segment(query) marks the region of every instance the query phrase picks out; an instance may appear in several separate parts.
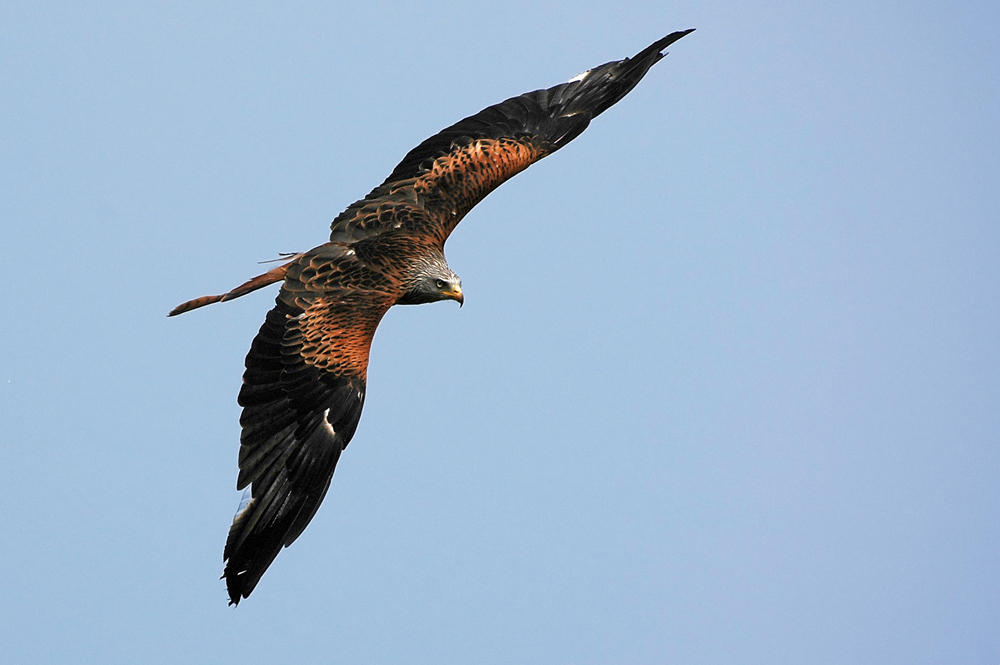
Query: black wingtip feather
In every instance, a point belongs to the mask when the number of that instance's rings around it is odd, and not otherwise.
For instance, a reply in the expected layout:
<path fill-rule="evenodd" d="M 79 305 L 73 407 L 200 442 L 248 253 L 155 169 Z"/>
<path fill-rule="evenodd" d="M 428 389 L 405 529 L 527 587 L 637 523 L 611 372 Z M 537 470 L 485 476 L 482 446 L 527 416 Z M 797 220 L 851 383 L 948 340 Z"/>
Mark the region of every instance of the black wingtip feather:
<path fill-rule="evenodd" d="M 687 35 L 695 31 L 695 27 L 687 30 L 673 32 L 654 43 L 649 48 L 660 52 L 661 57 L 664 55 L 663 50 L 675 42 Z"/>
<path fill-rule="evenodd" d="M 590 119 L 596 117 L 621 100 L 637 85 L 653 65 L 664 57 L 663 49 L 695 30 L 690 29 L 672 33 L 655 42 L 632 57 L 603 64 L 586 72 L 580 79 L 549 90 L 557 100 L 559 110 L 557 116 L 569 117 L 579 114 L 588 114 Z M 557 142 L 560 147 L 580 133 L 582 128 L 572 136 Z"/>

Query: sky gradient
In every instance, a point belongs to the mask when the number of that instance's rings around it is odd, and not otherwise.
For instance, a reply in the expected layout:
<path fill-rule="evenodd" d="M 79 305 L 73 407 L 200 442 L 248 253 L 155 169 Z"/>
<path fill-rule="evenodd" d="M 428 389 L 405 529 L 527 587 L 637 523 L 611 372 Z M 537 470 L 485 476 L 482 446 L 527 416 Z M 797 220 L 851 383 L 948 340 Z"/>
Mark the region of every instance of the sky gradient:
<path fill-rule="evenodd" d="M 1000 7 L 994 3 L 712 2 L 372 3 L 351 10 L 332 3 L 5 3 L 0 9 L 0 270 L 5 286 L 0 317 L 0 551 L 0 645 L 15 663 L 333 662 L 338 663 L 999 663 L 1000 659 L 1000 61 Z M 165 313 L 183 300 L 233 288 L 281 252 L 306 250 L 326 240 L 331 218 L 382 180 L 409 149 L 444 126 L 510 96 L 554 84 L 693 26 L 636 88 L 573 143 L 502 186 L 465 219 L 446 246 L 450 265 L 462 278 L 467 302 L 392 309 L 375 335 L 364 416 L 319 513 L 298 542 L 280 554 L 250 598 L 230 609 L 222 580 L 222 546 L 237 503 L 238 405 L 243 358 L 274 297 L 275 288 L 168 320 Z"/>

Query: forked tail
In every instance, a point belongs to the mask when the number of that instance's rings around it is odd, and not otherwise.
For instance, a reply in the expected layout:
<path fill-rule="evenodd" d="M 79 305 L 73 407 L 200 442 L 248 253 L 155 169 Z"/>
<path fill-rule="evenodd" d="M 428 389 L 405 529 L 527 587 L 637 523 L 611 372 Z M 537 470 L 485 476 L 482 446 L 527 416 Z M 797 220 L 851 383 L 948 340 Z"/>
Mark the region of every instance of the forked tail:
<path fill-rule="evenodd" d="M 286 263 L 263 274 L 253 278 L 224 294 L 199 297 L 183 303 L 179 305 L 169 312 L 168 316 L 173 316 L 214 303 L 231 300 L 247 294 L 273 283 L 284 280 L 289 265 L 302 254 L 296 254 Z"/>

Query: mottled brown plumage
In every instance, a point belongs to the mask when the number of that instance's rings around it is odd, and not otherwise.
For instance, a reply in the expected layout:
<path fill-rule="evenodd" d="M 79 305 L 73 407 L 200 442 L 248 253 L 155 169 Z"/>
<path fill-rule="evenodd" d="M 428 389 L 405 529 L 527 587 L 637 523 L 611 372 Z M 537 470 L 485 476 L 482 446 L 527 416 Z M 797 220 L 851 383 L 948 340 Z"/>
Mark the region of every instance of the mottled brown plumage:
<path fill-rule="evenodd" d="M 282 280 L 275 307 L 269 312 L 248 353 L 239 402 L 242 407 L 238 489 L 249 488 L 233 522 L 224 552 L 227 587 L 233 605 L 248 596 L 282 547 L 290 545 L 311 520 L 326 493 L 340 455 L 357 429 L 364 401 L 369 353 L 375 330 L 390 306 L 451 299 L 463 302 L 460 281 L 443 258 L 445 241 L 464 216 L 501 183 L 579 136 L 592 119 L 624 97 L 663 55 L 662 50 L 691 31 L 669 34 L 630 59 L 603 64 L 559 86 L 520 95 L 490 107 L 439 132 L 410 151 L 381 185 L 333 219 L 330 241 L 222 295 L 201 297 L 178 306 L 169 315 L 234 298 Z"/>

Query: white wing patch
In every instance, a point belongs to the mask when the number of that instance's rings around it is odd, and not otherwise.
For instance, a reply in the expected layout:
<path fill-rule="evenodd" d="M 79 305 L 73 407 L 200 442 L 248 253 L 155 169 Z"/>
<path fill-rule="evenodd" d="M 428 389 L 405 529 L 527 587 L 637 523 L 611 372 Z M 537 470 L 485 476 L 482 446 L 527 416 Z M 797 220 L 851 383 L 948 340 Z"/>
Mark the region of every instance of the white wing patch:
<path fill-rule="evenodd" d="M 329 432 L 331 436 L 336 436 L 336 432 L 328 420 L 328 417 L 330 410 L 328 407 L 323 414 L 323 423 L 326 428 Z"/>
<path fill-rule="evenodd" d="M 589 75 L 592 70 L 587 70 L 581 73 L 567 81 L 567 83 L 571 83 L 581 81 L 585 79 Z"/>

